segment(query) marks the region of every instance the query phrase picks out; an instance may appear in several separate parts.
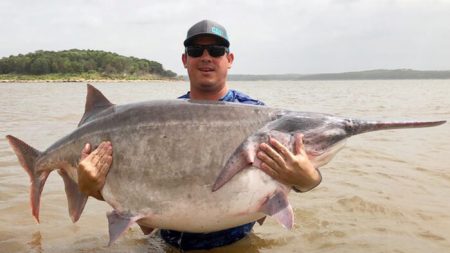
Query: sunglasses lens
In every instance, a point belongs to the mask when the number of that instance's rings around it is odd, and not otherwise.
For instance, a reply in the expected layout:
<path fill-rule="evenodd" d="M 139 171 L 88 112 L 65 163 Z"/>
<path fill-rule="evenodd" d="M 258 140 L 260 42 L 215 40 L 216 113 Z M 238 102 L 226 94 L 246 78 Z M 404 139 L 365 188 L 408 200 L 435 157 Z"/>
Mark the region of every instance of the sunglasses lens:
<path fill-rule="evenodd" d="M 187 47 L 187 54 L 192 57 L 200 57 L 203 53 L 204 49 L 200 47 Z"/>
<path fill-rule="evenodd" d="M 214 45 L 210 46 L 190 46 L 186 48 L 186 50 L 187 54 L 191 57 L 201 57 L 205 49 L 207 50 L 210 56 L 215 57 L 220 57 L 224 55 L 227 51 L 226 47 L 222 46 L 217 46 Z"/>
<path fill-rule="evenodd" d="M 208 48 L 208 53 L 213 57 L 220 57 L 224 55 L 226 50 L 225 51 L 225 47 L 221 46 L 212 46 Z"/>

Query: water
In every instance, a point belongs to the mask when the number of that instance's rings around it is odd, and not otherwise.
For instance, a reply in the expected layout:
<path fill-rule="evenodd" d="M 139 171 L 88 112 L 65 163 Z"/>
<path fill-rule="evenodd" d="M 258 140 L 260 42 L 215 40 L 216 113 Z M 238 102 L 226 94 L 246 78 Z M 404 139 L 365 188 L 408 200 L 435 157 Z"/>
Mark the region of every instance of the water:
<path fill-rule="evenodd" d="M 263 226 L 256 225 L 252 234 L 247 238 L 230 246 L 212 250 L 214 252 L 450 252 L 450 123 L 434 128 L 398 130 L 371 133 L 350 138 L 346 147 L 329 164 L 322 168 L 323 183 L 311 192 L 299 194 L 291 193 L 290 200 L 296 214 L 296 225 L 292 231 L 285 230 L 272 219 L 267 219 Z M 41 225 L 36 224 L 31 214 L 29 203 L 29 180 L 3 136 L 0 140 L 0 252 L 178 252 L 154 236 L 147 239 L 137 226 L 133 227 L 111 247 L 107 247 L 108 238 L 106 212 L 111 209 L 103 202 L 90 199 L 78 223 L 72 224 L 68 216 L 66 200 L 62 181 L 56 172 L 51 174 L 42 195 L 41 212 Z M 450 80 L 419 80 L 387 81 L 233 82 L 230 86 L 249 94 L 272 106 L 302 111 L 313 111 L 369 119 L 401 119 L 450 120 Z M 0 136 L 11 134 L 17 136 L 36 148 L 42 150 L 74 129 L 83 113 L 86 88 L 84 84 L 60 83 L 24 84 L 11 83 L 0 85 Z M 150 83 L 104 83 L 94 84 L 112 101 L 119 104 L 154 99 L 171 99 L 183 94 L 189 88 L 185 82 L 154 82 Z"/>

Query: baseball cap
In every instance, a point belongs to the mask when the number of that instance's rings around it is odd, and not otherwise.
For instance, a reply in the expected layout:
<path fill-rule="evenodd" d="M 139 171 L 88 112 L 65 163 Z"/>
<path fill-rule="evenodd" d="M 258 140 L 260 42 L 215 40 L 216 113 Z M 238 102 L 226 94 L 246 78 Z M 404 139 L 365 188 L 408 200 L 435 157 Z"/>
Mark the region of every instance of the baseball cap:
<path fill-rule="evenodd" d="M 222 41 L 224 46 L 229 47 L 230 43 L 228 39 L 227 33 L 224 27 L 216 22 L 209 20 L 203 20 L 195 24 L 188 30 L 187 35 L 187 36 L 184 42 L 184 46 L 188 46 L 192 44 L 193 40 L 198 37 L 204 35 L 210 35 L 214 36 L 218 38 Z"/>

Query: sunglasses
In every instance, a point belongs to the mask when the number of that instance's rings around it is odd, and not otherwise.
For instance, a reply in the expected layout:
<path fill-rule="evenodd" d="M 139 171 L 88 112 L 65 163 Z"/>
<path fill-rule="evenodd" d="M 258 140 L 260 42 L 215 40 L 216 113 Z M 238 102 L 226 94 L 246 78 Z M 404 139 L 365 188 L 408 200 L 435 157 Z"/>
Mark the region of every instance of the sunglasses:
<path fill-rule="evenodd" d="M 186 53 L 191 57 L 198 57 L 202 56 L 205 49 L 207 50 L 209 55 L 213 57 L 220 57 L 224 55 L 225 53 L 229 53 L 229 48 L 225 47 L 226 46 L 212 45 L 196 45 L 194 46 L 190 46 L 186 47 Z"/>

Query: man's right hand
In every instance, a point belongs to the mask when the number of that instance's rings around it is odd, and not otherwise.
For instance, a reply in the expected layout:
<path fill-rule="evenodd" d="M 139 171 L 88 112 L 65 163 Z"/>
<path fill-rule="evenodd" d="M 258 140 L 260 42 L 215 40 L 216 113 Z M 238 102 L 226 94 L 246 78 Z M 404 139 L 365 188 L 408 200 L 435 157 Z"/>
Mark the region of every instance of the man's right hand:
<path fill-rule="evenodd" d="M 101 190 L 105 184 L 106 176 L 112 163 L 112 146 L 111 142 L 107 141 L 101 143 L 95 150 L 91 152 L 91 146 L 88 142 L 81 152 L 80 162 L 78 166 L 78 183 L 80 191 L 90 196 L 92 196 L 100 200 L 104 200 L 101 194 Z"/>

